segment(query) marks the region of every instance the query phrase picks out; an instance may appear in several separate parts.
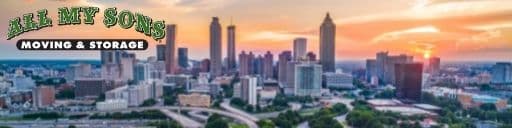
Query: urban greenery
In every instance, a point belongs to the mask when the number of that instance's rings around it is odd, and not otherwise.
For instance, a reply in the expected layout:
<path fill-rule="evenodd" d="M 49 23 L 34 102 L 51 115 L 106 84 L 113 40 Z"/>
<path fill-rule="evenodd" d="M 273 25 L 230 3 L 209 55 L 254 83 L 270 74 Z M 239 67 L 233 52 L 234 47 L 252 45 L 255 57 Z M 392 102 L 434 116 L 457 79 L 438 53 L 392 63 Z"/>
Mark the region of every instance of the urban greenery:
<path fill-rule="evenodd" d="M 152 99 L 148 99 L 144 101 L 143 102 L 141 105 L 142 106 L 152 106 L 156 104 L 157 102 L 155 99 L 151 98 Z"/>
<path fill-rule="evenodd" d="M 94 114 L 89 118 L 94 119 L 166 119 L 167 117 L 162 113 L 158 110 L 146 110 L 141 112 L 133 111 L 128 113 L 124 113 L 118 112 L 113 113 L 97 114 L 99 113 Z"/>
<path fill-rule="evenodd" d="M 221 116 L 217 114 L 214 114 L 210 116 L 207 120 L 207 125 L 206 123 L 205 128 L 228 128 L 229 126 L 228 121 Z"/>
<path fill-rule="evenodd" d="M 42 112 L 38 113 L 25 114 L 21 117 L 24 119 L 57 119 L 63 117 L 63 114 L 62 114 L 55 112 Z"/>

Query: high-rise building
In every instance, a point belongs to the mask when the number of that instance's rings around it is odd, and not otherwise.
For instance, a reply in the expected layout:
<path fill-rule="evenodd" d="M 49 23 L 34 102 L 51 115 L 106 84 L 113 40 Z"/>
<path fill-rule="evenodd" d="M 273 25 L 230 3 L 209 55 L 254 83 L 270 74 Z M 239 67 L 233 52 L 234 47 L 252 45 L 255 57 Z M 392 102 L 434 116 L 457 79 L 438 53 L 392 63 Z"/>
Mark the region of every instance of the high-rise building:
<path fill-rule="evenodd" d="M 89 77 L 91 74 L 92 68 L 91 64 L 81 63 L 77 64 L 73 64 L 69 66 L 66 70 L 66 80 L 70 82 L 74 81 L 76 78 L 80 78 Z"/>
<path fill-rule="evenodd" d="M 210 59 L 211 63 L 210 68 L 210 73 L 212 77 L 220 76 L 222 73 L 222 39 L 221 34 L 222 36 L 221 30 L 221 26 L 217 17 L 213 17 L 210 26 Z"/>
<path fill-rule="evenodd" d="M 428 59 L 428 64 L 425 71 L 428 73 L 430 73 L 432 75 L 438 75 L 440 68 L 440 58 L 438 57 L 431 57 L 429 58 Z"/>
<path fill-rule="evenodd" d="M 210 68 L 211 62 L 209 59 L 204 59 L 202 60 L 200 66 L 201 64 L 200 70 L 201 68 L 201 72 L 210 72 Z"/>
<path fill-rule="evenodd" d="M 506 83 L 512 83 L 512 63 L 508 62 L 498 62 L 494 65 L 493 65 L 491 73 L 492 77 L 492 78 L 491 82 L 494 83 L 499 83 L 497 84 Z"/>
<path fill-rule="evenodd" d="M 259 55 L 254 59 L 253 64 L 253 68 L 252 66 L 254 73 L 252 74 L 255 74 L 261 77 L 262 76 L 263 76 L 264 69 L 263 71 L 264 63 L 263 64 L 264 60 L 263 56 Z"/>
<path fill-rule="evenodd" d="M 317 61 L 317 59 L 316 54 L 312 52 L 308 52 L 306 55 L 308 61 Z"/>
<path fill-rule="evenodd" d="M 377 67 L 376 63 L 377 64 L 375 59 L 367 59 L 366 62 L 366 72 L 365 74 L 367 83 L 368 82 L 370 82 L 372 77 L 374 76 L 378 76 L 377 73 Z"/>
<path fill-rule="evenodd" d="M 253 74 L 252 72 L 253 70 L 253 66 L 252 68 L 254 56 L 251 51 L 248 55 L 245 51 L 242 51 L 239 55 L 239 76 L 243 76 Z"/>
<path fill-rule="evenodd" d="M 385 74 L 383 78 L 384 78 L 384 83 L 393 84 L 395 84 L 395 72 L 394 67 L 395 69 L 395 64 L 408 63 L 409 63 L 413 62 L 413 58 L 414 57 L 410 56 L 404 54 L 400 54 L 402 55 L 394 56 L 387 56 L 384 70 L 384 74 Z"/>
<path fill-rule="evenodd" d="M 406 100 L 410 100 L 418 102 L 421 100 L 422 88 L 422 78 L 423 64 L 421 63 L 396 63 L 394 69 L 396 74 L 395 78 L 396 83 L 395 88 L 396 86 L 396 94 L 397 98 Z"/>
<path fill-rule="evenodd" d="M 157 61 L 165 61 L 166 49 L 166 45 L 164 44 L 160 44 L 156 45 L 156 53 Z"/>
<path fill-rule="evenodd" d="M 257 79 L 258 78 L 249 76 L 245 76 L 240 78 L 240 82 L 242 99 L 248 102 L 248 104 L 253 105 L 257 105 L 257 92 L 256 88 L 257 84 Z"/>
<path fill-rule="evenodd" d="M 47 107 L 52 105 L 55 101 L 55 88 L 52 86 L 46 86 L 42 85 L 33 89 L 32 93 L 33 99 L 33 103 L 34 107 L 38 108 L 43 107 Z"/>
<path fill-rule="evenodd" d="M 298 37 L 300 38 L 295 38 L 293 42 L 293 54 L 294 60 L 299 60 L 306 56 L 307 46 L 307 40 L 306 38 Z"/>
<path fill-rule="evenodd" d="M 281 87 L 284 87 L 287 81 L 286 78 L 287 78 L 286 75 L 287 74 L 286 69 L 288 62 L 291 61 L 292 57 L 292 55 L 291 51 L 283 51 L 283 52 L 279 54 L 278 67 L 278 82 Z"/>
<path fill-rule="evenodd" d="M 127 55 L 122 57 L 121 60 L 121 73 L 123 80 L 127 80 L 129 81 L 134 79 L 134 66 L 136 61 L 135 56 L 135 54 L 127 54 Z"/>
<path fill-rule="evenodd" d="M 295 93 L 295 84 L 296 76 L 295 78 L 296 70 L 296 65 L 301 64 L 297 61 L 288 61 L 286 67 L 286 83 L 284 89 L 284 93 L 288 95 L 294 95 Z"/>
<path fill-rule="evenodd" d="M 178 48 L 178 63 L 181 68 L 187 68 L 189 67 L 188 60 L 188 49 L 186 48 Z"/>
<path fill-rule="evenodd" d="M 264 74 L 263 72 L 263 78 L 266 79 L 272 79 L 274 78 L 273 73 L 273 54 L 269 52 L 268 50 L 264 56 L 263 69 Z"/>
<path fill-rule="evenodd" d="M 295 66 L 295 70 L 294 79 L 295 80 L 294 85 L 294 94 L 298 96 L 321 96 L 322 76 L 322 66 L 317 64 L 311 63 L 301 63 L 303 64 L 298 64 Z"/>
<path fill-rule="evenodd" d="M 385 65 L 387 62 L 388 52 L 378 52 L 376 55 L 376 69 L 377 75 L 379 79 L 383 80 L 384 76 L 384 71 Z"/>
<path fill-rule="evenodd" d="M 175 60 L 176 60 L 175 57 L 176 33 L 176 24 L 166 25 L 166 48 L 165 53 L 166 51 L 165 61 L 166 73 L 169 74 L 174 74 L 175 72 L 175 65 L 176 67 Z"/>
<path fill-rule="evenodd" d="M 134 81 L 139 82 L 148 81 L 148 83 L 150 79 L 152 79 L 150 75 L 151 71 L 150 70 L 151 65 L 148 63 L 137 63 L 134 67 Z"/>
<path fill-rule="evenodd" d="M 236 36 L 235 29 L 237 28 L 233 25 L 231 25 L 227 27 L 227 32 L 228 30 L 227 37 L 227 46 L 228 44 L 227 53 L 227 69 L 232 71 L 236 69 L 236 44 L 235 40 Z"/>
<path fill-rule="evenodd" d="M 335 45 L 336 27 L 331 18 L 329 14 L 328 12 L 320 28 L 320 38 L 319 36 L 320 42 L 320 48 L 319 52 L 320 56 L 320 64 L 322 65 L 324 73 L 325 72 L 335 72 Z"/>
<path fill-rule="evenodd" d="M 122 58 L 123 54 L 126 54 L 126 51 L 118 50 L 104 50 L 100 51 L 101 60 L 101 64 L 119 64 L 121 60 L 121 56 Z"/>

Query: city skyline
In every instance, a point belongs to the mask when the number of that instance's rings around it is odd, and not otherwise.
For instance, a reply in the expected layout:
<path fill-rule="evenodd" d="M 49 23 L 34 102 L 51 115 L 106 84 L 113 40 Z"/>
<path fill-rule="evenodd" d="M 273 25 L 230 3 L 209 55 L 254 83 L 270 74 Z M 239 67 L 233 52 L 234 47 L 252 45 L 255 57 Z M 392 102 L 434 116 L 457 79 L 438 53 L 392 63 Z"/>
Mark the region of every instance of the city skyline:
<path fill-rule="evenodd" d="M 509 29 L 512 25 L 506 12 L 512 8 L 505 6 L 507 1 L 488 0 L 484 1 L 432 0 L 409 1 L 395 0 L 390 2 L 346 1 L 330 1 L 324 2 L 302 1 L 293 2 L 296 8 L 289 6 L 290 2 L 269 3 L 252 1 L 253 6 L 229 0 L 220 0 L 216 2 L 178 1 L 159 4 L 160 1 L 135 1 L 141 5 L 155 7 L 142 10 L 125 3 L 115 4 L 108 2 L 79 0 L 59 1 L 38 1 L 29 0 L 22 2 L 6 1 L 7 15 L 2 15 L 2 19 L 9 19 L 44 8 L 52 12 L 57 7 L 83 5 L 96 6 L 101 8 L 116 7 L 120 9 L 132 10 L 165 20 L 167 24 L 174 24 L 178 27 L 176 39 L 176 47 L 188 47 L 191 59 L 201 60 L 209 56 L 207 46 L 209 42 L 208 33 L 208 24 L 211 17 L 218 16 L 221 26 L 225 27 L 232 24 L 237 26 L 236 55 L 242 51 L 251 51 L 257 55 L 270 51 L 275 55 L 286 50 L 292 50 L 293 38 L 304 37 L 308 39 L 307 52 L 311 51 L 318 55 L 319 45 L 319 27 L 325 14 L 329 12 L 336 26 L 336 61 L 347 60 L 362 60 L 373 56 L 378 51 L 388 51 L 393 54 L 403 54 L 413 55 L 416 59 L 425 56 L 438 56 L 448 61 L 453 60 L 463 60 L 510 61 L 512 53 L 512 39 L 506 36 L 511 34 Z M 8 41 L 1 39 L 0 48 L 5 53 L 0 55 L 0 59 L 56 59 L 99 59 L 99 52 L 93 51 L 20 51 L 15 49 L 15 41 L 24 38 L 144 38 L 150 42 L 149 50 L 143 51 L 135 51 L 139 59 L 156 55 L 156 44 L 164 44 L 166 40 L 156 41 L 134 32 L 117 28 L 106 29 L 100 23 L 95 25 L 55 26 L 28 33 Z M 0 27 L 2 36 L 6 34 L 8 20 L 0 21 L 4 25 Z M 227 39 L 223 37 L 221 43 L 223 53 L 227 50 Z M 311 8 L 311 11 L 295 14 L 301 8 Z M 20 6 L 33 6 L 33 9 L 25 9 L 19 10 Z M 269 11 L 258 11 L 264 6 L 270 6 Z M 222 36 L 227 33 L 226 28 L 222 28 Z M 343 8 L 348 2 L 351 7 Z M 102 18 L 94 18 L 98 23 Z M 57 14 L 49 13 L 50 18 Z M 222 60 L 228 55 L 222 54 Z M 239 11 L 246 6 L 246 11 Z M 267 17 L 274 14 L 276 17 Z"/>

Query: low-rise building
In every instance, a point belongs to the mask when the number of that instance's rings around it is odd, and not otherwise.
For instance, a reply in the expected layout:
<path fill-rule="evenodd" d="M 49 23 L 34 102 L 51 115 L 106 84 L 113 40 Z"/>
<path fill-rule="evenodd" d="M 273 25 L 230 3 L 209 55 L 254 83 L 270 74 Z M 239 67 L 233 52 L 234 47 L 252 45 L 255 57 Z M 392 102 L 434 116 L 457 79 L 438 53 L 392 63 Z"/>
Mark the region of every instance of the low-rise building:
<path fill-rule="evenodd" d="M 211 100 L 209 95 L 201 94 L 197 93 L 194 93 L 190 94 L 179 94 L 178 96 L 180 105 L 184 106 L 199 107 L 209 107 L 210 105 Z"/>
<path fill-rule="evenodd" d="M 117 99 L 113 100 L 108 100 L 101 102 L 97 102 L 96 104 L 96 108 L 101 111 L 116 110 L 122 109 L 126 109 L 128 106 L 128 102 L 126 100 L 122 99 Z"/>

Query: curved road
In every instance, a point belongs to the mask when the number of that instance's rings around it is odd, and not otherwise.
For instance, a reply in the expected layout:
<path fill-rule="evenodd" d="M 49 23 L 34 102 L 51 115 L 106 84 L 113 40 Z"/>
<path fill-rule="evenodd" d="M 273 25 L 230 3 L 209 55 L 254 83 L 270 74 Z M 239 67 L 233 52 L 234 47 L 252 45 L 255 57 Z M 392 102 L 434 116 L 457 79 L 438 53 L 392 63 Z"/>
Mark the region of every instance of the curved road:
<path fill-rule="evenodd" d="M 158 109 L 168 117 L 170 117 L 180 123 L 183 127 L 188 128 L 200 128 L 204 125 L 200 123 L 187 117 L 177 113 L 170 111 L 166 109 Z"/>
<path fill-rule="evenodd" d="M 211 109 L 211 108 L 191 107 L 187 107 L 167 106 L 159 106 L 157 107 L 143 107 L 131 108 L 115 110 L 106 110 L 102 111 L 96 110 L 97 111 L 80 112 L 70 113 L 73 114 L 87 114 L 101 112 L 114 112 L 133 111 L 152 110 L 152 109 L 156 110 L 161 109 L 168 109 L 175 110 L 182 109 L 180 110 L 198 111 L 202 111 L 211 113 L 215 113 L 232 118 L 242 122 L 249 126 L 251 128 L 258 128 L 258 126 L 255 122 L 255 121 L 244 116 L 239 115 L 235 113 L 223 111 L 224 110 Z"/>
<path fill-rule="evenodd" d="M 246 112 L 233 107 L 230 104 L 230 100 L 228 99 L 224 99 L 224 101 L 219 105 L 223 108 L 230 112 L 232 112 L 245 117 L 251 120 L 257 122 L 255 121 L 259 121 L 260 120 L 256 117 Z"/>

